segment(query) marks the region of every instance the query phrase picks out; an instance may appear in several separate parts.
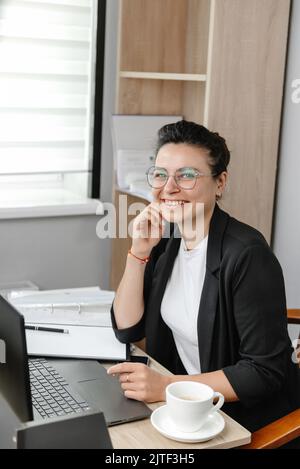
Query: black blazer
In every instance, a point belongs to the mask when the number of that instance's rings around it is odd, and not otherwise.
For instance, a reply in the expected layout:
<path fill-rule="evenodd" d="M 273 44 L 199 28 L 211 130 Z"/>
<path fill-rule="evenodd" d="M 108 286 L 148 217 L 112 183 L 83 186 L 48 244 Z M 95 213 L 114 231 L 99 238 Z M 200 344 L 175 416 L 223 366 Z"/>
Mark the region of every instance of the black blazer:
<path fill-rule="evenodd" d="M 287 324 L 284 282 L 281 267 L 264 238 L 257 230 L 236 220 L 223 211 L 216 205 L 210 224 L 208 241 L 206 273 L 200 302 L 198 318 L 198 339 L 201 369 L 203 373 L 222 369 L 227 377 L 240 401 L 223 405 L 223 410 L 251 431 L 258 429 L 300 406 L 300 375 L 298 367 L 292 361 L 292 349 L 287 330 Z M 175 374 L 186 374 L 178 354 L 171 331 L 162 319 L 160 308 L 165 289 L 177 255 L 181 239 L 176 228 L 169 240 L 164 237 L 152 251 L 149 262 L 146 267 L 144 281 L 144 295 L 145 307 L 143 316 L 139 323 L 127 329 L 117 330 L 112 306 L 112 321 L 116 336 L 122 342 L 134 342 L 146 336 L 146 352 Z"/>

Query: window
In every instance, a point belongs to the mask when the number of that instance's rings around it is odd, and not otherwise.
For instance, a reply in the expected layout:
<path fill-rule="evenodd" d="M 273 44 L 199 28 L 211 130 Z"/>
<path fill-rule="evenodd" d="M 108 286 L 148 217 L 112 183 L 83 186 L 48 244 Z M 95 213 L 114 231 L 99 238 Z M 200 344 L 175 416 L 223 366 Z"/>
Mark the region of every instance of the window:
<path fill-rule="evenodd" d="M 53 193 L 56 200 L 58 194 L 69 200 L 93 196 L 98 198 L 99 192 L 100 169 L 99 165 L 101 134 L 103 64 L 104 48 L 105 2 L 101 0 L 1 0 L 0 9 L 0 207 L 6 207 L 31 204 L 33 200 L 42 205 L 49 203 L 49 194 Z M 97 123 L 97 133 L 94 129 L 95 119 Z M 95 96 L 97 104 L 95 109 Z"/>

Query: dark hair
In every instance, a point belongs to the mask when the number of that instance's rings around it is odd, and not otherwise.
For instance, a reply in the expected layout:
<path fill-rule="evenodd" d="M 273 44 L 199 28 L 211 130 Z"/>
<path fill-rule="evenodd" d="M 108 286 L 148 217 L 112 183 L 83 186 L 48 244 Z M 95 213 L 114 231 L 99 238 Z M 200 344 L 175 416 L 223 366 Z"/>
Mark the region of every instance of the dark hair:
<path fill-rule="evenodd" d="M 177 144 L 182 143 L 196 146 L 209 151 L 209 163 L 213 176 L 215 177 L 224 171 L 226 171 L 230 160 L 230 153 L 227 147 L 225 139 L 216 132 L 211 132 L 205 127 L 195 123 L 182 120 L 175 123 L 164 125 L 158 132 L 158 138 L 156 150 L 156 155 L 162 146 L 169 143 Z"/>

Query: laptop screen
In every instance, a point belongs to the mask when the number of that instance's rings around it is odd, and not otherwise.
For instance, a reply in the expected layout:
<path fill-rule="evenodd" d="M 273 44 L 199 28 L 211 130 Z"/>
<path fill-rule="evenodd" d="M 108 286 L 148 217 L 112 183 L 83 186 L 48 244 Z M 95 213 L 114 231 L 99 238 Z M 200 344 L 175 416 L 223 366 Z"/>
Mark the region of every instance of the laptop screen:
<path fill-rule="evenodd" d="M 25 422 L 33 419 L 29 374 L 26 343 L 24 324 L 24 318 L 17 310 L 0 295 L 0 392 L 21 422 Z"/>

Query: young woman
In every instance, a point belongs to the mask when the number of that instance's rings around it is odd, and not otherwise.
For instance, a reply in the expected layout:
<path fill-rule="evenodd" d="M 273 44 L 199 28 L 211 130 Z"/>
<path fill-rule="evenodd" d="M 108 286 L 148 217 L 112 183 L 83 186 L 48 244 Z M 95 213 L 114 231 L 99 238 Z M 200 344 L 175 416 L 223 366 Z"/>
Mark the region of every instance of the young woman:
<path fill-rule="evenodd" d="M 181 121 L 160 128 L 155 166 L 148 170 L 148 180 L 152 188 L 154 200 L 135 219 L 132 246 L 128 256 L 125 271 L 112 307 L 112 320 L 117 338 L 122 342 L 133 342 L 146 337 L 146 352 L 172 372 L 174 376 L 164 376 L 142 364 L 124 363 L 111 367 L 109 373 L 119 373 L 121 385 L 127 397 L 148 402 L 165 400 L 165 388 L 171 382 L 188 379 L 204 383 L 225 395 L 224 411 L 252 431 L 288 413 L 300 405 L 299 370 L 292 360 L 292 349 L 287 330 L 285 291 L 281 267 L 264 238 L 257 230 L 236 220 L 220 209 L 217 203 L 225 190 L 230 155 L 224 139 L 204 127 L 191 122 Z M 170 237 L 163 236 L 166 220 L 174 229 Z"/>

